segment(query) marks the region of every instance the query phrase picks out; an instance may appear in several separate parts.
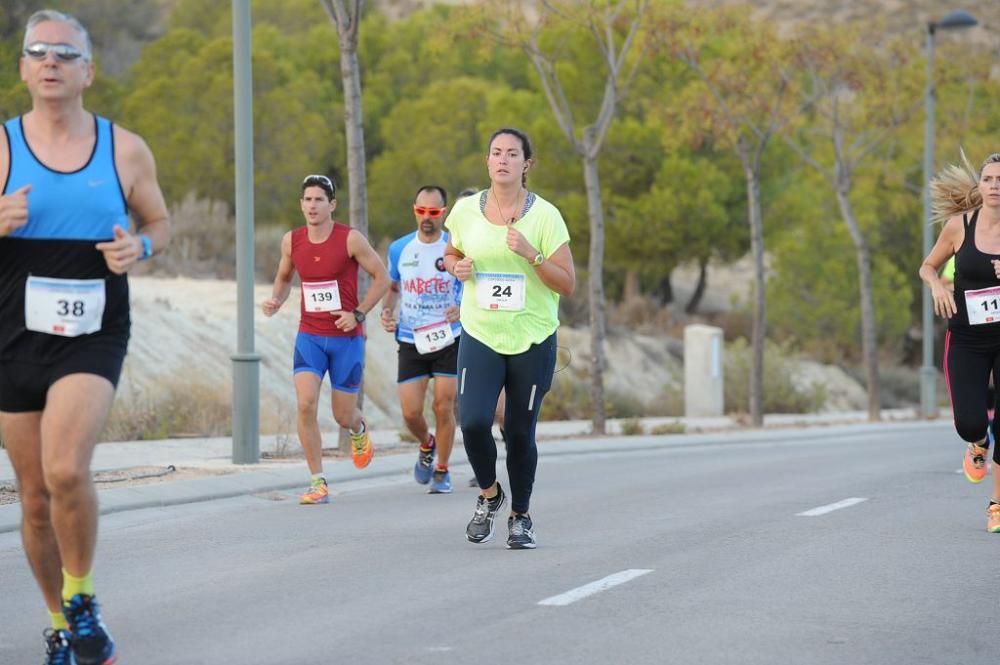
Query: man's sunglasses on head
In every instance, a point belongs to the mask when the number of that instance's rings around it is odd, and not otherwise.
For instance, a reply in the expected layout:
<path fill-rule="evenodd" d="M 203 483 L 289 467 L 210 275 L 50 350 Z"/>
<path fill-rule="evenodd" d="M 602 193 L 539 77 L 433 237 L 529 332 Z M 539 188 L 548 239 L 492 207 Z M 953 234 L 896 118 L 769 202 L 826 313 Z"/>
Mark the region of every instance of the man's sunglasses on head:
<path fill-rule="evenodd" d="M 58 60 L 65 62 L 72 62 L 84 57 L 83 52 L 75 46 L 64 43 L 60 43 L 34 42 L 22 50 L 24 55 L 36 60 L 45 60 L 50 52 L 54 54 Z"/>
<path fill-rule="evenodd" d="M 447 207 L 427 207 L 414 205 L 413 209 L 415 214 L 422 217 L 438 218 L 442 216 L 447 209 Z"/>
<path fill-rule="evenodd" d="M 313 175 L 307 175 L 304 179 L 302 185 L 309 185 L 318 183 L 331 189 L 334 189 L 333 183 L 328 176 L 315 174 Z"/>

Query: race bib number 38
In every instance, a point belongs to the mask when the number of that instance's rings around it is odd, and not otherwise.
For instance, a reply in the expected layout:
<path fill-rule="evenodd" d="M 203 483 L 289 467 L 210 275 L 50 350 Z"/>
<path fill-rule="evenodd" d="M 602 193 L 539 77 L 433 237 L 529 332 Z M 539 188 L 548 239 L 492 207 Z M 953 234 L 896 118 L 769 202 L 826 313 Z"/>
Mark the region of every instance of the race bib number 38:
<path fill-rule="evenodd" d="M 971 325 L 977 325 L 1000 322 L 1000 287 L 990 287 L 988 288 L 965 292 L 965 298 L 969 323 Z"/>
<path fill-rule="evenodd" d="M 325 282 L 303 282 L 302 286 L 306 312 L 328 312 L 341 310 L 341 303 L 338 282 L 334 280 Z"/>
<path fill-rule="evenodd" d="M 26 328 L 33 331 L 67 337 L 74 337 L 100 331 L 106 300 L 105 283 L 104 279 L 76 280 L 28 276 L 25 289 L 25 316 Z"/>
<path fill-rule="evenodd" d="M 449 346 L 454 343 L 455 339 L 452 328 L 450 323 L 446 321 L 441 321 L 430 324 L 414 328 L 413 333 L 414 341 L 417 351 L 422 355 L 434 352 Z"/>
<path fill-rule="evenodd" d="M 490 310 L 511 311 L 522 311 L 525 307 L 526 278 L 524 274 L 516 273 L 476 273 L 476 301 L 481 308 Z"/>

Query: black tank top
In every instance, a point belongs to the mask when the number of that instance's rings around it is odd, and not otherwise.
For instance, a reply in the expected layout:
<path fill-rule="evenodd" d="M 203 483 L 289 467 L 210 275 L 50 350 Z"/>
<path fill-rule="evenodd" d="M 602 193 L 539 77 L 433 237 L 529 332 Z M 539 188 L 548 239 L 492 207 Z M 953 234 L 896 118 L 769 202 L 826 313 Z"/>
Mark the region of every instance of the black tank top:
<path fill-rule="evenodd" d="M 954 294 L 957 312 L 949 321 L 949 329 L 976 334 L 985 334 L 993 337 L 997 335 L 1000 324 L 1000 299 L 997 303 L 996 321 L 974 325 L 969 324 L 965 292 L 982 289 L 1000 287 L 1000 283 L 991 260 L 1000 260 L 1000 254 L 986 254 L 978 249 L 975 242 L 976 228 L 980 209 L 976 209 L 970 217 L 963 215 L 965 234 L 963 242 L 955 256 L 955 265 Z"/>

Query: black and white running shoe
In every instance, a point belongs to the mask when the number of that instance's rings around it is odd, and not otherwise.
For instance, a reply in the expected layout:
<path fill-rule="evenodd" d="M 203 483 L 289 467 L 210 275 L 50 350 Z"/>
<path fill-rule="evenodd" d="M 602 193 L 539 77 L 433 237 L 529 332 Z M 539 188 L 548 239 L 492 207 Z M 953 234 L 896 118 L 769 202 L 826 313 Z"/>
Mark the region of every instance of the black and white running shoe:
<path fill-rule="evenodd" d="M 508 520 L 508 525 L 509 535 L 507 541 L 507 549 L 532 549 L 536 548 L 536 542 L 531 517 L 525 514 L 511 515 Z"/>
<path fill-rule="evenodd" d="M 478 497 L 475 512 L 467 527 L 466 537 L 470 542 L 478 544 L 488 542 L 494 536 L 494 522 L 496 514 L 502 509 L 506 502 L 506 498 L 501 485 L 497 483 L 498 491 L 496 496 L 491 499 L 486 499 L 481 493 Z"/>

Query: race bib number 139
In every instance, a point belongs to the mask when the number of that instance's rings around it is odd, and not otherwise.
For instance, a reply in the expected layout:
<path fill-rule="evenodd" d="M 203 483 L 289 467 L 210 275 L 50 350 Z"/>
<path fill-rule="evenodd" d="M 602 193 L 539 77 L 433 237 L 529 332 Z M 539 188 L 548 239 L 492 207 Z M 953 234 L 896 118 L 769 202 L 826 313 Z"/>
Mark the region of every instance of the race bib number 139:
<path fill-rule="evenodd" d="M 341 302 L 338 282 L 334 280 L 325 282 L 302 282 L 304 306 L 306 312 L 329 312 L 341 310 Z"/>

